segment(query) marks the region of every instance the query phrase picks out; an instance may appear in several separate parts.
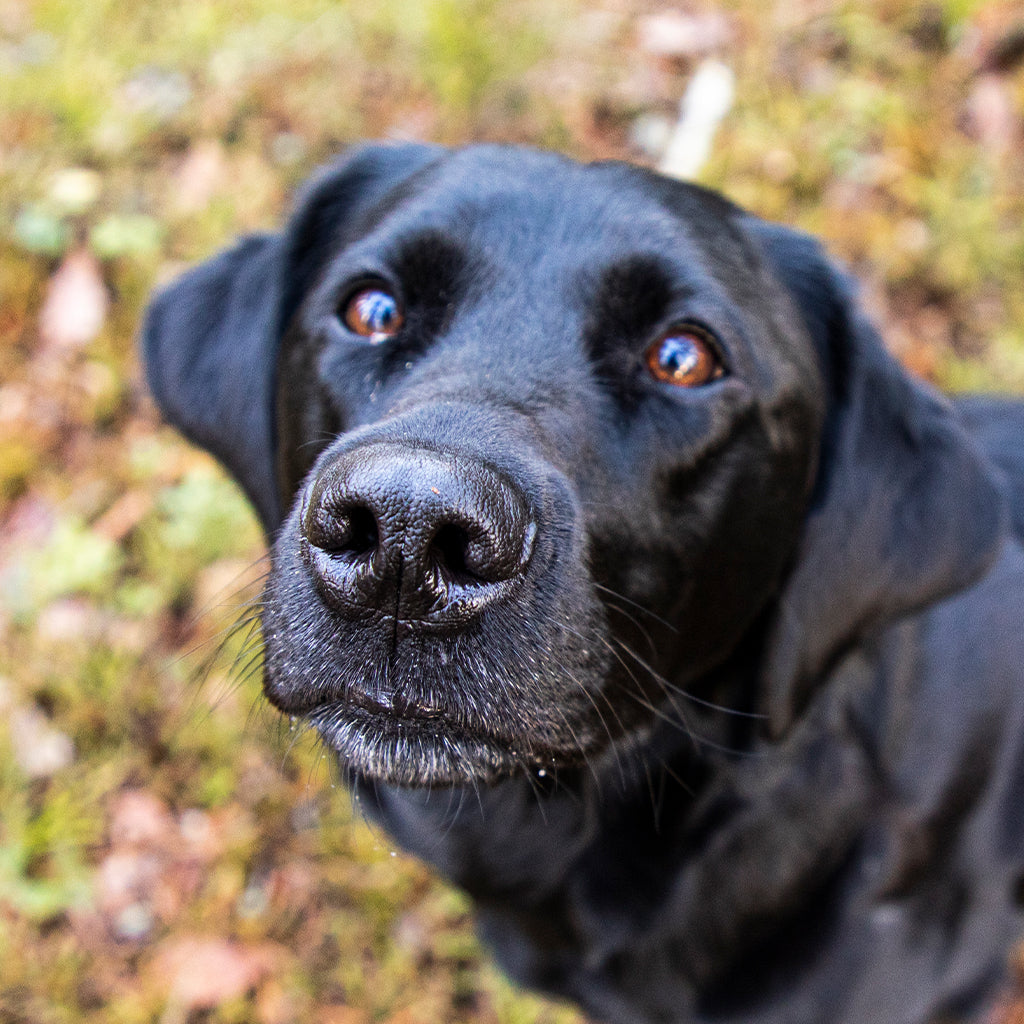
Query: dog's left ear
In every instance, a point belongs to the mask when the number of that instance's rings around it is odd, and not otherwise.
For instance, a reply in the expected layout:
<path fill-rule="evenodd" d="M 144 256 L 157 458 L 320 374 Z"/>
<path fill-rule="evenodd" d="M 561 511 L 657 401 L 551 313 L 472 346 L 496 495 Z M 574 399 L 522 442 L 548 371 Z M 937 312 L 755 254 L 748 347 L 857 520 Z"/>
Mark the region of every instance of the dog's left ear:
<path fill-rule="evenodd" d="M 339 237 L 396 186 L 440 157 L 440 148 L 410 143 L 359 146 L 316 175 L 300 196 L 294 213 L 282 234 L 255 235 L 194 268 L 162 290 L 151 302 L 141 333 L 149 387 L 165 416 L 190 439 L 215 455 L 237 479 L 256 508 L 268 535 L 273 534 L 282 519 L 282 502 L 275 471 L 274 389 L 278 348 L 282 334 Z"/>
<path fill-rule="evenodd" d="M 778 610 L 768 647 L 765 686 L 770 730 L 778 737 L 800 713 L 832 661 L 869 632 L 970 585 L 991 565 L 1006 529 L 1006 503 L 994 473 L 943 397 L 911 378 L 887 352 L 879 335 L 855 304 L 852 285 L 809 236 L 751 218 L 746 226 L 758 240 L 772 272 L 791 296 L 816 349 L 827 390 L 827 408 L 817 481 L 795 562 L 777 604 Z"/>
<path fill-rule="evenodd" d="M 150 390 L 164 414 L 192 441 L 213 453 L 231 472 L 251 499 L 268 533 L 281 518 L 276 490 L 271 476 L 273 368 L 276 360 L 281 252 L 281 237 L 267 234 L 250 237 L 192 270 L 157 295 L 148 308 L 142 334 L 145 362 Z"/>

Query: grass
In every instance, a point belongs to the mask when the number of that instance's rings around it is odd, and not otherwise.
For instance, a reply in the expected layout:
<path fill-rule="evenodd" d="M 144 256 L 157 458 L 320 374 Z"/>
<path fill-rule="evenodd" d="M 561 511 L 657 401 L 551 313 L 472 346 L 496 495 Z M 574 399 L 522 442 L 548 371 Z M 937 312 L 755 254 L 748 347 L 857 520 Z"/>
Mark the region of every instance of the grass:
<path fill-rule="evenodd" d="M 569 1024 L 575 1012 L 513 991 L 476 947 L 466 902 L 356 819 L 320 752 L 264 709 L 244 633 L 229 632 L 239 609 L 258 595 L 263 544 L 250 509 L 217 467 L 161 424 L 141 384 L 134 336 L 152 286 L 245 231 L 278 223 L 294 187 L 316 165 L 358 137 L 421 137 L 451 143 L 483 138 L 556 146 L 578 156 L 648 159 L 631 141 L 637 117 L 671 118 L 694 64 L 646 55 L 635 43 L 643 3 L 541 3 L 537 0 L 349 0 L 188 0 L 134 3 L 0 0 L 0 764 L 0 1021 L 21 1024 L 196 1021 L 319 1024 L 434 1021 Z M 814 230 L 865 281 L 865 299 L 901 359 L 942 386 L 1024 391 L 1024 147 L 1024 71 L 985 75 L 985 54 L 1020 21 L 1013 2 L 845 3 L 799 7 L 735 0 L 722 6 L 732 35 L 721 55 L 738 73 L 737 99 L 702 178 L 760 214 Z M 87 341 L 56 340 L 40 327 L 49 287 L 70 253 L 82 258 L 102 290 L 102 328 Z M 251 973 L 205 998 L 175 988 L 174 964 L 200 939 Z"/>

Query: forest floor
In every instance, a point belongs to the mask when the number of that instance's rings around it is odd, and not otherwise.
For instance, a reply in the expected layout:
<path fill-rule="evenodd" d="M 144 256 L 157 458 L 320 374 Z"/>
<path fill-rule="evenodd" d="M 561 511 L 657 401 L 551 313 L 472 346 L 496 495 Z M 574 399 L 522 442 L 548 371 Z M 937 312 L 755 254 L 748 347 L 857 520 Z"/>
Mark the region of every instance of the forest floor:
<path fill-rule="evenodd" d="M 142 384 L 134 339 L 151 288 L 246 231 L 277 225 L 297 184 L 317 165 L 359 138 L 420 138 L 452 144 L 481 139 L 533 143 L 584 158 L 618 157 L 655 164 L 688 82 L 702 60 L 721 59 L 736 75 L 736 96 L 699 178 L 759 214 L 815 232 L 862 280 L 865 301 L 895 352 L 912 371 L 947 388 L 983 387 L 1024 393 L 1024 23 L 1018 0 L 834 3 L 811 0 L 736 0 L 675 10 L 639 0 L 348 0 L 138 0 L 0 0 L 0 1024 L 235 1022 L 239 1024 L 570 1024 L 575 1011 L 513 990 L 477 946 L 466 901 L 356 818 L 318 747 L 262 705 L 253 637 L 230 627 L 247 603 L 257 600 L 265 562 L 261 533 L 245 501 L 216 465 L 162 424 Z"/>

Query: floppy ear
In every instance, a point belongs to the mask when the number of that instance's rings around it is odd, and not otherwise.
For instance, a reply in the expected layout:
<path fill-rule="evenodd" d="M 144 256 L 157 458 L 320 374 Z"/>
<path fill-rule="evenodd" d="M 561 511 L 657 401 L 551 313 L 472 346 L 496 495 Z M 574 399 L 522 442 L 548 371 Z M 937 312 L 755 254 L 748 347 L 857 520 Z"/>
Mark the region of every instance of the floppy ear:
<path fill-rule="evenodd" d="M 147 311 L 143 329 L 143 350 L 149 386 L 164 415 L 191 440 L 214 454 L 237 479 L 256 508 L 266 529 L 271 532 L 281 517 L 272 476 L 272 392 L 281 245 L 277 236 L 254 236 L 192 270 L 157 295 Z"/>
<path fill-rule="evenodd" d="M 156 295 L 148 309 L 142 331 L 143 352 L 149 386 L 164 415 L 190 439 L 215 455 L 240 483 L 257 510 L 268 536 L 279 526 L 284 512 L 275 472 L 274 388 L 279 341 L 305 294 L 333 250 L 340 233 L 402 181 L 440 156 L 438 147 L 410 144 L 365 146 L 355 150 L 314 177 L 297 202 L 295 213 L 281 235 L 254 235 L 190 271 Z"/>
<path fill-rule="evenodd" d="M 756 222 L 751 226 L 776 277 L 792 296 L 816 348 L 827 385 L 828 403 L 817 482 L 796 559 L 778 602 L 778 612 L 768 644 L 765 681 L 769 728 L 777 737 L 788 728 L 834 660 L 869 631 L 970 585 L 991 565 L 1006 528 L 1006 503 L 993 471 L 960 424 L 948 401 L 910 377 L 887 352 L 879 336 L 856 306 L 851 285 L 811 238 L 778 226 Z"/>

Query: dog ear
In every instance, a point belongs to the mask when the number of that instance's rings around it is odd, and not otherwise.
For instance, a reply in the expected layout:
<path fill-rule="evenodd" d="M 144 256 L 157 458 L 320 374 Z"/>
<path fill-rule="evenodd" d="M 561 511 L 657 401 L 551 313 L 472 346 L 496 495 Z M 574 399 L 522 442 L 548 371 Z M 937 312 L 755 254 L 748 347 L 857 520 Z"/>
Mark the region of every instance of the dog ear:
<path fill-rule="evenodd" d="M 780 736 L 801 712 L 821 677 L 843 652 L 874 629 L 972 584 L 992 562 L 1006 529 L 1006 504 L 996 476 L 943 397 L 910 377 L 887 352 L 878 334 L 855 304 L 852 285 L 807 235 L 758 221 L 752 228 L 777 279 L 788 290 L 815 346 L 827 387 L 827 407 L 818 475 L 796 560 L 783 590 L 767 650 L 765 686 L 770 731 Z"/>
<path fill-rule="evenodd" d="M 189 439 L 213 453 L 237 479 L 256 508 L 269 533 L 281 518 L 276 491 L 272 478 L 272 383 L 276 349 L 275 329 L 281 244 L 278 237 L 266 235 L 247 238 L 235 247 L 193 269 L 156 296 L 147 311 L 143 329 L 143 351 L 149 387 L 164 415 Z"/>
<path fill-rule="evenodd" d="M 402 181 L 440 156 L 438 147 L 410 145 L 369 145 L 353 151 L 315 176 L 298 199 L 294 215 L 282 233 L 251 236 L 229 250 L 192 269 L 156 295 L 147 311 L 141 335 L 148 384 L 163 414 L 190 439 L 216 456 L 240 483 L 256 509 L 269 536 L 282 520 L 282 504 L 275 473 L 274 385 L 278 348 L 285 329 L 343 231 Z"/>

